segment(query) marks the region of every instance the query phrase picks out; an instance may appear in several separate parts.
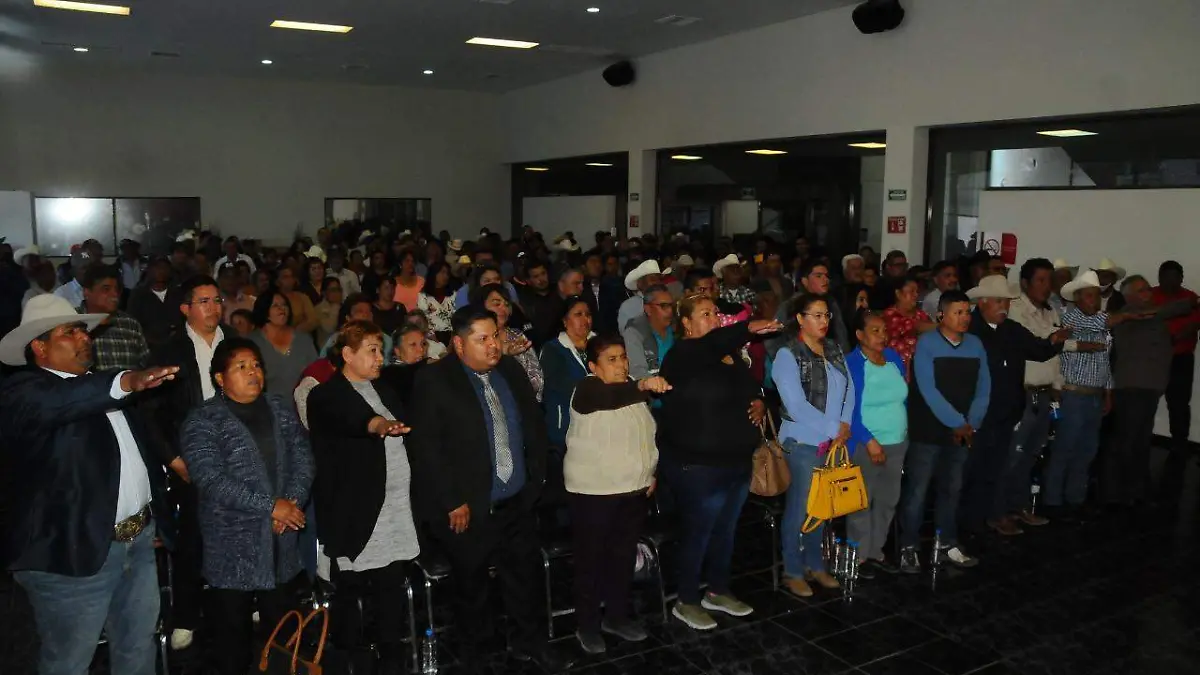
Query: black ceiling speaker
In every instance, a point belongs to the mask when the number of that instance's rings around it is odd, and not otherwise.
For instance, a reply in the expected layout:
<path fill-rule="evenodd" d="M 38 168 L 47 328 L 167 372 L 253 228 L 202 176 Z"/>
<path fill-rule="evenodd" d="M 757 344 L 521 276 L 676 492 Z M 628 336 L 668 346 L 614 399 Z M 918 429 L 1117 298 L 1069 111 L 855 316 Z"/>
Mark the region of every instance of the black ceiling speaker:
<path fill-rule="evenodd" d="M 611 87 L 620 87 L 632 84 L 636 78 L 636 72 L 632 63 L 628 61 L 621 61 L 610 66 L 603 71 L 603 78 Z"/>
<path fill-rule="evenodd" d="M 867 34 L 879 33 L 889 31 L 898 27 L 904 19 L 905 11 L 898 0 L 868 0 L 855 8 L 852 14 L 853 21 L 860 32 Z"/>

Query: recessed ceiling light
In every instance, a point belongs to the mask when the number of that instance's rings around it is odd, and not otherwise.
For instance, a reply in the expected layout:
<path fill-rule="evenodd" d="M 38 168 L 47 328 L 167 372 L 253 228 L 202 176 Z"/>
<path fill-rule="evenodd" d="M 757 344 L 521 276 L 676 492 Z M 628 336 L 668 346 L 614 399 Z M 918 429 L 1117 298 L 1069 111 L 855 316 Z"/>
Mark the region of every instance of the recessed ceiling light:
<path fill-rule="evenodd" d="M 746 150 L 747 154 L 764 155 L 783 155 L 788 153 L 786 151 L 769 149 L 756 149 L 752 150 Z"/>
<path fill-rule="evenodd" d="M 433 75 L 434 71 L 430 69 L 425 69 L 424 71 L 423 69 L 423 74 L 428 76 L 429 75 Z"/>
<path fill-rule="evenodd" d="M 530 166 L 532 167 L 524 167 L 524 170 L 528 171 L 537 172 L 544 172 L 549 171 L 549 167 L 536 167 Z"/>
<path fill-rule="evenodd" d="M 880 142 L 859 142 L 857 143 L 852 143 L 848 144 L 850 147 L 866 149 L 881 149 L 886 148 L 886 143 Z"/>
<path fill-rule="evenodd" d="M 130 15 L 131 11 L 129 7 L 114 5 L 78 2 L 63 0 L 34 0 L 34 5 L 41 7 L 77 11 L 109 14 L 126 16 Z"/>
<path fill-rule="evenodd" d="M 600 12 L 600 8 L 598 7 L 588 7 L 586 11 L 589 13 L 598 13 Z"/>
<path fill-rule="evenodd" d="M 468 44 L 509 48 L 520 49 L 532 49 L 540 44 L 536 42 L 532 42 L 513 40 L 482 37 L 473 37 L 465 42 Z"/>
<path fill-rule="evenodd" d="M 75 47 L 74 46 L 73 51 L 79 53 L 86 53 L 90 50 L 89 49 L 85 47 Z"/>
<path fill-rule="evenodd" d="M 682 154 L 680 155 L 672 155 L 671 159 L 675 160 L 684 161 L 695 161 L 703 159 L 699 156 Z"/>
<path fill-rule="evenodd" d="M 586 166 L 597 167 L 611 167 L 614 165 L 611 163 L 594 162 L 590 162 L 586 164 Z"/>
<path fill-rule="evenodd" d="M 261 59 L 261 64 L 266 65 L 272 65 L 273 61 L 270 59 L 263 59 L 262 61 Z"/>
<path fill-rule="evenodd" d="M 1062 129 L 1060 130 L 1056 130 L 1038 131 L 1037 134 L 1042 135 L 1063 138 L 1089 136 L 1097 135 L 1097 132 L 1093 132 L 1077 129 Z"/>
<path fill-rule="evenodd" d="M 351 26 L 303 22 L 284 20 L 274 20 L 269 27 L 321 32 L 342 33 L 347 33 L 354 29 Z"/>

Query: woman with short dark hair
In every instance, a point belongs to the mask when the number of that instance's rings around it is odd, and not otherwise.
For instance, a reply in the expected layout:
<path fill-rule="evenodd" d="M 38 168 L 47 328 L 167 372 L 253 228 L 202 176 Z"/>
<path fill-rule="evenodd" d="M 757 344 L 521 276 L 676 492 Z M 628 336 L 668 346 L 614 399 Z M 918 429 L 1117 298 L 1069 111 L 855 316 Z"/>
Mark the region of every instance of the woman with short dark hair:
<path fill-rule="evenodd" d="M 481 306 L 496 314 L 502 351 L 506 355 L 514 357 L 525 371 L 535 392 L 537 399 L 541 402 L 544 386 L 544 376 L 541 364 L 531 342 L 524 333 L 510 325 L 514 312 L 515 303 L 503 284 L 488 284 L 472 290 L 469 296 L 471 305 Z"/>
<path fill-rule="evenodd" d="M 302 506 L 307 501 L 314 471 L 308 439 L 288 399 L 264 391 L 266 381 L 260 347 L 249 339 L 227 336 L 214 350 L 210 374 L 220 394 L 194 408 L 181 427 L 182 453 L 199 498 L 198 515 L 203 544 L 203 575 L 209 586 L 214 660 L 219 675 L 244 675 L 251 660 L 252 614 L 257 607 L 263 625 L 273 627 L 295 603 L 290 593 L 303 568 L 296 532 L 306 526 Z"/>
<path fill-rule="evenodd" d="M 341 595 L 333 614 L 335 639 L 344 649 L 360 648 L 363 622 L 360 600 L 371 599 L 377 627 L 382 673 L 402 673 L 405 593 L 404 562 L 414 559 L 420 551 L 410 501 L 411 474 L 404 442 L 403 404 L 396 393 L 378 380 L 384 363 L 382 330 L 368 321 L 350 321 L 340 329 L 330 359 L 338 371 L 331 379 L 313 389 L 309 397 L 308 414 L 317 469 L 313 492 L 320 540 L 335 569 L 332 580 Z"/>

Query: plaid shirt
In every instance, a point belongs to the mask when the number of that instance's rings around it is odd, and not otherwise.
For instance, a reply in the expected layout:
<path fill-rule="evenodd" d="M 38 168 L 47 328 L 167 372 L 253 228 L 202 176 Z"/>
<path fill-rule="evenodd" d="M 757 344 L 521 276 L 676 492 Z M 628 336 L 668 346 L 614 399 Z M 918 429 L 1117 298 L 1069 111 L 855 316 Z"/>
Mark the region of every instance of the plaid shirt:
<path fill-rule="evenodd" d="M 1064 384 L 1087 387 L 1113 389 L 1110 365 L 1110 357 L 1112 340 L 1107 325 L 1108 314 L 1102 312 L 1089 316 L 1085 314 L 1076 306 L 1071 306 L 1062 316 L 1062 326 L 1071 329 L 1071 340 L 1105 343 L 1109 346 L 1105 351 L 1092 353 L 1078 352 L 1063 352 L 1060 358 Z"/>
<path fill-rule="evenodd" d="M 129 315 L 122 312 L 116 312 L 91 332 L 94 354 L 93 369 L 97 371 L 112 370 L 134 370 L 143 368 L 148 359 L 149 349 L 140 324 Z M 78 312 L 87 313 L 81 305 Z"/>
<path fill-rule="evenodd" d="M 728 302 L 739 304 L 747 304 L 754 308 L 757 304 L 757 293 L 745 285 L 735 289 L 727 288 L 722 283 L 719 297 Z"/>

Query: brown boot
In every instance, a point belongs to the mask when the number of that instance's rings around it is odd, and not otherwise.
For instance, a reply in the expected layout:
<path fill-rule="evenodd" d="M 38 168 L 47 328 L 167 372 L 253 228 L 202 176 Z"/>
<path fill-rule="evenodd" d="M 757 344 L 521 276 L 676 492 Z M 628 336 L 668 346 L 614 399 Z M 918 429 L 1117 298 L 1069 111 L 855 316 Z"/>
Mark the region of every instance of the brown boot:
<path fill-rule="evenodd" d="M 809 570 L 805 577 L 811 581 L 815 581 L 817 584 L 826 589 L 836 589 L 840 588 L 840 582 L 826 571 L 815 571 Z"/>
<path fill-rule="evenodd" d="M 1015 517 L 1023 523 L 1030 526 L 1044 526 L 1050 522 L 1048 518 L 1031 512 L 1027 510 L 1023 510 L 1014 515 Z"/>
<path fill-rule="evenodd" d="M 810 585 L 804 579 L 798 578 L 785 578 L 784 583 L 785 589 L 792 594 L 802 598 L 812 597 L 814 593 Z"/>
<path fill-rule="evenodd" d="M 1014 536 L 1022 534 L 1024 531 L 1016 525 L 1015 521 L 1010 515 L 995 519 L 988 519 L 987 524 L 991 529 L 1004 536 Z"/>

